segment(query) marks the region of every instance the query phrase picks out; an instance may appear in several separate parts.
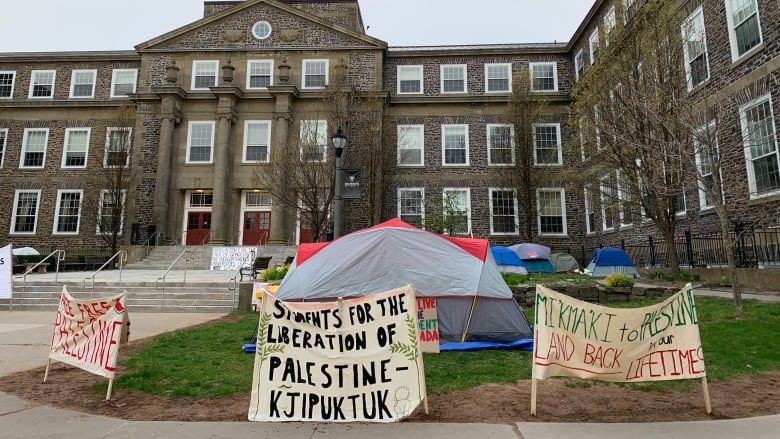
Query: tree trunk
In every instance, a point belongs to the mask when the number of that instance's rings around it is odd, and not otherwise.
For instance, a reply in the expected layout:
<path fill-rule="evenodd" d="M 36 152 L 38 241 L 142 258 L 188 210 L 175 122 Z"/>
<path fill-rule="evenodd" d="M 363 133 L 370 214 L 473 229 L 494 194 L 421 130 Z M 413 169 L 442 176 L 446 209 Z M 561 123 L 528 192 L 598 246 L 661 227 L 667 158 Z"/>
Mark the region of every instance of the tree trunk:
<path fill-rule="evenodd" d="M 680 267 L 679 260 L 675 243 L 675 236 L 673 228 L 672 230 L 663 230 L 662 234 L 667 247 L 667 254 L 668 262 L 670 269 L 670 274 L 674 279 L 678 279 L 680 274 Z"/>
<path fill-rule="evenodd" d="M 728 270 L 732 283 L 732 290 L 734 305 L 734 316 L 738 319 L 744 317 L 744 311 L 742 303 L 742 298 L 739 283 L 735 251 L 736 250 L 735 241 L 731 236 L 729 230 L 729 221 L 725 214 L 720 217 L 721 232 L 723 237 L 724 245 L 726 252 L 728 266 Z"/>

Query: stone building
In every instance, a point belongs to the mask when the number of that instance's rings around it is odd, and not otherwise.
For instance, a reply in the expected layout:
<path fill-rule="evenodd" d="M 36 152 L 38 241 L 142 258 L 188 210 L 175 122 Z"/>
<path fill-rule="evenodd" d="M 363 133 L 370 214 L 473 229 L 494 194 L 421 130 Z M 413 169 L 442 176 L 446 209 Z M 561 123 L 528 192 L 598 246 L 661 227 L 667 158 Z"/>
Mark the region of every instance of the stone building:
<path fill-rule="evenodd" d="M 566 187 L 561 171 L 581 160 L 562 146 L 576 137 L 569 126 L 571 91 L 598 53 L 598 29 L 616 18 L 612 1 L 597 0 L 569 43 L 449 46 L 393 47 L 365 33 L 358 0 L 247 0 L 204 2 L 204 18 L 121 52 L 0 53 L 0 189 L 0 237 L 16 246 L 62 248 L 104 245 L 100 232 L 103 213 L 117 204 L 97 177 L 117 168 L 134 176 L 120 224 L 123 243 L 142 242 L 154 235 L 179 244 L 255 245 L 259 242 L 295 243 L 308 241 L 312 233 L 297 213 L 274 200 L 267 187 L 258 186 L 257 175 L 273 167 L 272 152 L 299 148 L 303 137 L 315 139 L 319 161 L 333 163 L 332 133 L 342 125 L 349 141 L 344 154 L 344 167 L 360 171 L 360 198 L 343 200 L 343 234 L 394 217 L 421 224 L 441 211 L 445 199 L 464 214 L 458 231 L 505 244 L 518 243 L 530 217 L 533 240 L 561 249 L 611 244 L 648 233 L 647 229 L 597 227 L 600 210 L 586 205 L 582 191 Z M 747 146 L 731 155 L 726 196 L 744 217 L 757 219 L 766 228 L 780 225 L 777 215 L 762 214 L 777 208 L 780 191 L 780 159 L 777 152 L 774 107 L 779 95 L 774 84 L 752 94 L 756 80 L 778 70 L 778 3 L 773 0 L 689 1 L 689 20 L 700 20 L 706 32 L 704 54 L 707 76 L 698 75 L 690 93 L 745 93 L 745 104 L 734 109 L 730 123 L 737 138 L 745 124 L 762 124 L 769 135 L 759 149 Z M 513 127 L 504 118 L 515 74 L 530 71 L 532 91 L 548 100 L 544 122 L 533 125 L 533 164 L 548 176 L 535 187 L 536 206 L 529 217 L 520 211 L 517 191 L 498 184 L 492 170 L 515 164 L 511 141 Z M 335 117 L 327 105 L 331 77 L 342 71 L 358 102 L 381 101 L 381 114 L 374 120 L 357 117 L 365 109 L 358 104 L 356 113 Z M 703 231 L 714 224 L 694 185 L 686 190 L 685 227 Z M 132 133 L 131 156 L 125 160 L 116 154 L 126 133 Z M 133 123 L 121 120 L 128 103 L 136 104 Z M 641 0 L 626 0 L 628 9 L 640 6 Z"/>

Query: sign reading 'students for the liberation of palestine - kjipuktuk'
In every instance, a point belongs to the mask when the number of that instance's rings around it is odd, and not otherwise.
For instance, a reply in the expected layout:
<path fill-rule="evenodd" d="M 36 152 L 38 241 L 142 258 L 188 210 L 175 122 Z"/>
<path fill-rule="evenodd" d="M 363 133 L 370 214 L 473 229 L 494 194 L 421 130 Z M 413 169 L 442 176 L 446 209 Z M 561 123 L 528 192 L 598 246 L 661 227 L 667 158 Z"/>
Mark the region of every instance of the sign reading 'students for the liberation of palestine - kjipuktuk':
<path fill-rule="evenodd" d="M 248 417 L 249 421 L 395 422 L 409 416 L 426 397 L 422 356 L 419 339 L 415 295 L 412 286 L 360 298 L 322 303 L 282 302 L 270 294 L 264 294 L 258 329 L 252 391 Z"/>

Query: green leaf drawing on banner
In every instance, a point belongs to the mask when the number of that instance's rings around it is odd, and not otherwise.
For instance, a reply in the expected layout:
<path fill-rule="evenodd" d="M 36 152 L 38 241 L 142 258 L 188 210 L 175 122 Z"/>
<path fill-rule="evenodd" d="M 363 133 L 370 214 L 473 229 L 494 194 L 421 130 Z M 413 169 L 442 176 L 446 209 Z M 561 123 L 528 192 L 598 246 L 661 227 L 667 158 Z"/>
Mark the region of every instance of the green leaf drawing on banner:
<path fill-rule="evenodd" d="M 414 320 L 411 316 L 407 315 L 406 319 L 407 327 L 407 333 L 409 340 L 409 344 L 399 342 L 392 344 L 390 348 L 392 353 L 400 353 L 406 357 L 409 361 L 415 361 L 419 355 L 419 341 L 417 338 L 417 334 Z"/>
<path fill-rule="evenodd" d="M 261 363 L 265 361 L 271 353 L 283 353 L 286 345 L 280 344 L 266 344 L 268 326 L 271 319 L 271 314 L 265 312 L 261 317 L 257 335 L 256 350 L 257 354 L 260 358 Z"/>

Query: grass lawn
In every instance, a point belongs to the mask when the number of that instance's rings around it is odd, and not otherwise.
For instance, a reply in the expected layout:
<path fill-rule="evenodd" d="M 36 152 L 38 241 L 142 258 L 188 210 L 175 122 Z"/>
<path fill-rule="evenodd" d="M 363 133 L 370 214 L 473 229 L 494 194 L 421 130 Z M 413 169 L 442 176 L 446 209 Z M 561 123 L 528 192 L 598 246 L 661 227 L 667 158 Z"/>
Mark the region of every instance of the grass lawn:
<path fill-rule="evenodd" d="M 139 348 L 129 352 L 130 357 L 121 363 L 127 368 L 118 375 L 115 385 L 119 388 L 131 388 L 146 392 L 189 398 L 217 398 L 250 391 L 254 355 L 242 352 L 241 347 L 253 334 L 259 318 L 258 313 L 235 314 L 232 322 L 221 321 L 161 335 Z M 713 381 L 780 368 L 780 355 L 775 338 L 780 331 L 780 304 L 772 304 L 744 301 L 745 319 L 733 320 L 733 306 L 730 300 L 711 297 L 697 297 L 696 304 L 708 378 Z M 423 354 L 428 393 L 442 393 L 474 387 L 484 383 L 508 383 L 531 378 L 531 352 L 498 350 L 486 350 L 473 352 L 445 352 L 438 354 Z M 685 388 L 692 381 L 668 381 L 633 385 L 646 389 Z M 621 303 L 620 306 L 647 306 L 651 301 Z M 526 314 L 532 323 L 533 309 L 525 309 Z M 97 386 L 97 390 L 105 392 L 104 384 Z"/>

